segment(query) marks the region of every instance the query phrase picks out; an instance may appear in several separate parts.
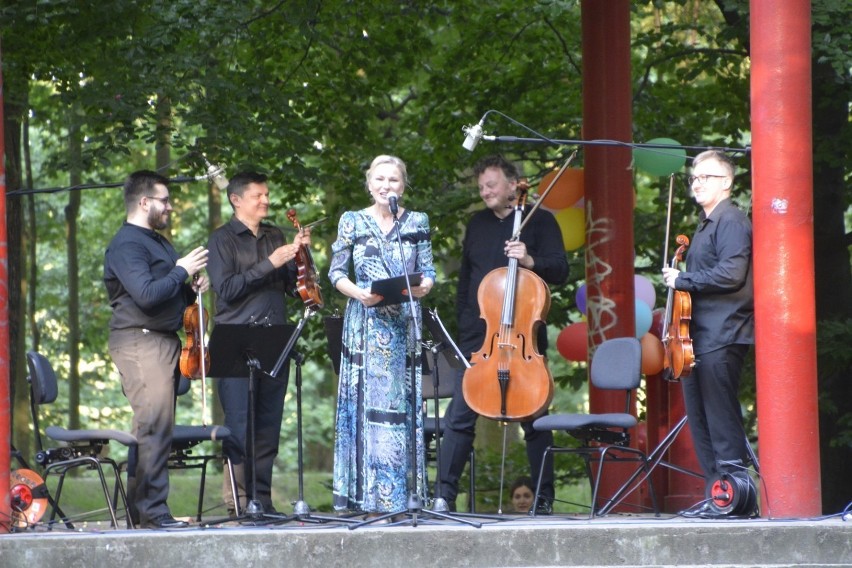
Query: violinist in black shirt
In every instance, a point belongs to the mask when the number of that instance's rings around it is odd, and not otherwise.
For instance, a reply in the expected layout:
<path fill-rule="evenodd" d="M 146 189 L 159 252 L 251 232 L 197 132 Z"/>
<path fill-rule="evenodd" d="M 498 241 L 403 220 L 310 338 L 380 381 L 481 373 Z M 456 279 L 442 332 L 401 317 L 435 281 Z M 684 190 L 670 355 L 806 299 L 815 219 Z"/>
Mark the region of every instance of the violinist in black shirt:
<path fill-rule="evenodd" d="M 699 223 L 685 257 L 686 271 L 670 267 L 662 268 L 666 286 L 690 293 L 692 302 L 691 336 L 696 365 L 682 383 L 686 412 L 699 463 L 708 485 L 720 474 L 736 475 L 750 484 L 745 468 L 748 455 L 738 390 L 744 359 L 754 341 L 752 242 L 751 221 L 730 200 L 735 170 L 734 165 L 724 153 L 712 149 L 695 156 L 690 183 L 695 200 L 702 207 Z M 680 514 L 687 517 L 716 518 L 723 516 L 710 502 L 705 502 Z"/>
<path fill-rule="evenodd" d="M 105 251 L 104 280 L 113 313 L 109 323 L 109 352 L 121 376 L 122 389 L 133 410 L 132 432 L 138 440 L 138 447 L 128 456 L 128 498 L 131 517 L 136 525 L 145 528 L 184 528 L 188 523 L 173 518 L 167 504 L 169 485 L 167 462 L 171 447 L 181 344 L 177 332 L 181 327 L 186 306 L 209 287 L 207 278 L 201 275 L 190 285 L 187 280 L 200 272 L 207 263 L 207 250 L 199 246 L 180 259 L 168 240 L 155 231 L 166 229 L 172 210 L 166 178 L 152 171 L 137 171 L 128 177 L 124 185 L 126 220 Z"/>

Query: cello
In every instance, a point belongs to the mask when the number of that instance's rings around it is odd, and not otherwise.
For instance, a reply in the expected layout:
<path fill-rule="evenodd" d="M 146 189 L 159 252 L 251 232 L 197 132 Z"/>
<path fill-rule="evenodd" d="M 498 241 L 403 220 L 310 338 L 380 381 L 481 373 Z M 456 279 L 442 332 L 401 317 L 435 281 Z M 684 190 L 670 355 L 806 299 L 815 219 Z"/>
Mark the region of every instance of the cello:
<path fill-rule="evenodd" d="M 306 307 L 310 308 L 315 311 L 323 308 L 323 300 L 320 287 L 318 281 L 317 270 L 312 257 L 309 247 L 307 245 L 301 244 L 295 258 L 297 269 L 297 290 Z M 289 209 L 287 212 L 287 217 L 293 224 L 296 229 L 301 233 L 304 229 L 299 222 L 295 209 Z"/>
<path fill-rule="evenodd" d="M 532 271 L 518 266 L 519 260 L 511 257 L 507 267 L 494 269 L 485 276 L 478 289 L 477 297 L 480 308 L 480 317 L 486 321 L 486 334 L 482 348 L 471 356 L 471 367 L 466 370 L 462 384 L 464 398 L 471 409 L 482 416 L 501 421 L 527 421 L 545 412 L 553 397 L 554 391 L 553 379 L 544 357 L 537 349 L 537 330 L 543 323 L 550 306 L 550 292 L 544 281 Z M 513 241 L 518 239 L 528 186 L 524 183 L 518 183 L 520 195 L 514 213 Z M 502 305 L 492 299 L 503 296 Z"/>

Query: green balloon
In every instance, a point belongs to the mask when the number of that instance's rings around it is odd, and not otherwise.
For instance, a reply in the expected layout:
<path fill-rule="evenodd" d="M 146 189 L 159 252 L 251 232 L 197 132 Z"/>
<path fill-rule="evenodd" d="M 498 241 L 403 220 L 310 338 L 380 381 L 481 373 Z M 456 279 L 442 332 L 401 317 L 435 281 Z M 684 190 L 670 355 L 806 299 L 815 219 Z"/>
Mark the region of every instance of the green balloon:
<path fill-rule="evenodd" d="M 682 148 L 643 148 L 634 148 L 633 153 L 634 163 L 635 167 L 655 176 L 666 176 L 679 170 L 684 166 L 686 158 L 686 151 Z M 670 138 L 656 138 L 647 142 L 647 144 L 658 145 L 663 145 L 680 146 L 680 143 Z"/>

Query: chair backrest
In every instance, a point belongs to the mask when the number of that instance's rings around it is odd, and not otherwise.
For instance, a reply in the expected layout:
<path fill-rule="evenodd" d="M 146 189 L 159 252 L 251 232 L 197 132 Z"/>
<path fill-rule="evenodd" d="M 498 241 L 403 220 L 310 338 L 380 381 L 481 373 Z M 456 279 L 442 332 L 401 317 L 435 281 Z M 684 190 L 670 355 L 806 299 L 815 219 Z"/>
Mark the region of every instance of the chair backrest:
<path fill-rule="evenodd" d="M 612 390 L 631 390 L 639 387 L 641 380 L 641 345 L 638 339 L 631 337 L 609 339 L 597 346 L 592 358 L 590 376 L 592 384 L 597 388 Z"/>
<path fill-rule="evenodd" d="M 29 371 L 29 379 L 31 383 L 33 403 L 38 405 L 51 403 L 55 401 L 58 395 L 58 386 L 56 374 L 52 366 L 46 357 L 34 351 L 26 352 Z"/>

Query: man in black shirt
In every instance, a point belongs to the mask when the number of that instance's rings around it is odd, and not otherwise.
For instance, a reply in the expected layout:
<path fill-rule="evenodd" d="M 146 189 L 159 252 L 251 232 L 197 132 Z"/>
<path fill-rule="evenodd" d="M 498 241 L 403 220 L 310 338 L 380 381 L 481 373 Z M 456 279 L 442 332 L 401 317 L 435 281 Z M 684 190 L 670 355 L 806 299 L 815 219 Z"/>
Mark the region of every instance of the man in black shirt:
<path fill-rule="evenodd" d="M 500 156 L 482 158 L 474 167 L 480 194 L 486 208 L 474 214 L 467 226 L 463 244 L 462 262 L 459 273 L 456 307 L 459 332 L 459 349 L 469 358 L 472 352 L 482 349 L 487 325 L 481 318 L 477 294 L 482 279 L 493 269 L 507 266 L 511 257 L 517 259 L 520 267 L 531 270 L 551 285 L 564 283 L 568 274 L 568 265 L 560 229 L 552 213 L 541 209 L 536 211 L 517 241 L 510 241 L 513 230 L 513 213 L 517 198 L 517 186 L 520 175 L 515 165 Z M 441 495 L 454 511 L 459 478 L 468 459 L 474 441 L 477 416 L 462 396 L 463 369 L 456 374 L 454 395 L 445 413 L 446 425 L 441 444 Z M 553 441 L 552 432 L 536 432 L 531 421 L 522 423 L 532 478 L 538 479 L 544 451 Z M 539 513 L 549 511 L 554 495 L 552 457 L 547 461 L 540 491 L 543 502 L 536 505 Z M 546 326 L 542 325 L 538 329 L 537 346 L 540 353 L 545 354 L 547 346 Z"/>
<path fill-rule="evenodd" d="M 156 231 L 166 228 L 172 211 L 166 178 L 152 171 L 138 171 L 128 177 L 124 185 L 126 220 L 105 251 L 104 281 L 113 312 L 109 325 L 109 352 L 120 373 L 123 391 L 133 410 L 133 433 L 138 439 L 138 448 L 128 457 L 128 495 L 131 518 L 137 526 L 153 528 L 178 528 L 188 524 L 172 517 L 167 504 L 169 489 L 167 462 L 171 447 L 181 343 L 177 333 L 182 325 L 184 310 L 198 292 L 208 289 L 207 279 L 201 276 L 190 285 L 185 282 L 204 268 L 207 261 L 207 250 L 199 246 L 181 259 L 170 243 Z"/>
<path fill-rule="evenodd" d="M 690 293 L 692 309 L 690 331 L 696 363 L 690 374 L 682 382 L 686 412 L 698 460 L 708 485 L 720 474 L 733 474 L 750 483 L 745 470 L 747 447 L 738 394 L 740 377 L 744 359 L 754 338 L 752 247 L 751 220 L 730 201 L 735 169 L 729 158 L 720 151 L 710 150 L 695 156 L 690 184 L 696 201 L 702 208 L 697 228 L 686 254 L 686 271 L 668 267 L 662 268 L 666 286 Z M 715 518 L 718 514 L 710 501 L 682 514 L 686 516 Z"/>
<path fill-rule="evenodd" d="M 285 293 L 292 293 L 297 283 L 297 270 L 293 260 L 301 244 L 310 245 L 310 229 L 300 233 L 292 244 L 285 244 L 283 232 L 276 226 L 262 222 L 269 214 L 269 192 L 266 176 L 255 172 L 241 172 L 230 178 L 226 193 L 235 214 L 230 221 L 212 233 L 208 244 L 210 251 L 208 273 L 217 296 L 215 324 L 258 325 L 269 326 L 286 324 Z M 277 379 L 266 376 L 258 378 L 255 387 L 255 446 L 254 461 L 257 499 L 267 514 L 276 512 L 271 500 L 272 470 L 278 451 L 284 399 L 288 381 L 288 366 L 284 366 Z M 248 483 L 252 480 L 245 470 L 248 417 L 248 381 L 244 378 L 226 378 L 219 379 L 219 395 L 225 414 L 225 425 L 231 429 L 232 438 L 224 443 L 224 448 L 234 464 L 242 509 L 246 506 L 245 498 L 254 494 Z M 230 489 L 226 486 L 223 491 L 227 503 L 230 499 Z M 237 508 L 228 503 L 231 514 Z"/>

